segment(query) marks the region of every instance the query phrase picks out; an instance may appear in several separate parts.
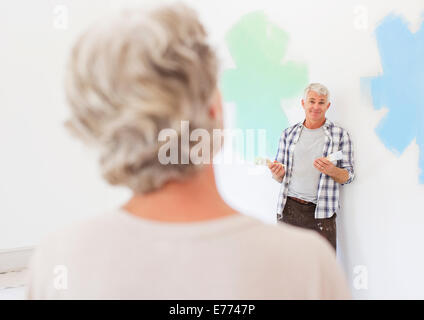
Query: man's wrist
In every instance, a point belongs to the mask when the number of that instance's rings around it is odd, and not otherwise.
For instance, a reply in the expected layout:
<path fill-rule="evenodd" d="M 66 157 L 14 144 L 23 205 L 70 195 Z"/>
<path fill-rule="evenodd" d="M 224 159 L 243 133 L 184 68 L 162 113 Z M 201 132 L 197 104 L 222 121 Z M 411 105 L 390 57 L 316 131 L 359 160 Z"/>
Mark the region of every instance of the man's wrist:
<path fill-rule="evenodd" d="M 272 175 L 272 178 L 278 182 L 281 183 L 283 181 L 283 177 L 279 177 L 274 175 Z"/>
<path fill-rule="evenodd" d="M 336 170 L 334 174 L 335 175 L 329 176 L 338 183 L 343 184 L 347 182 L 349 178 L 349 172 L 345 169 L 336 167 Z"/>

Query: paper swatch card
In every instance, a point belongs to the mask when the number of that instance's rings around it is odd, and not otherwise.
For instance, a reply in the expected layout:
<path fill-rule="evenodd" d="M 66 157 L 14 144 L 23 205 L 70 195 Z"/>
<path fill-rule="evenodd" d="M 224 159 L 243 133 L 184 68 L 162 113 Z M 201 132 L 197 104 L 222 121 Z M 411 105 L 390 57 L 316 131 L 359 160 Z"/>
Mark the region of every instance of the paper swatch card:
<path fill-rule="evenodd" d="M 328 156 L 327 157 L 328 160 L 332 162 L 333 161 L 341 160 L 343 156 L 342 151 L 338 151 L 334 153 L 333 153 Z"/>
<path fill-rule="evenodd" d="M 266 158 L 258 157 L 257 157 L 254 162 L 255 165 L 259 165 L 268 166 L 268 165 L 273 163 L 272 161 Z M 283 166 L 285 166 L 284 163 Z"/>
<path fill-rule="evenodd" d="M 254 164 L 257 165 L 267 165 L 272 162 L 270 160 L 265 158 L 258 157 L 256 158 L 255 159 Z"/>

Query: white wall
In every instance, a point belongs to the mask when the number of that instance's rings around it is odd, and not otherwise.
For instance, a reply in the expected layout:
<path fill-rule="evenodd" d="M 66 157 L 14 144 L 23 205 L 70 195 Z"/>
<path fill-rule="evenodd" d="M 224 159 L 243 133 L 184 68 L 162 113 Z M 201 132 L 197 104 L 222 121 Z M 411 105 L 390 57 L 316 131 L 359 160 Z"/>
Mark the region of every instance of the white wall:
<path fill-rule="evenodd" d="M 199 12 L 209 30 L 223 60 L 223 70 L 233 64 L 223 39 L 226 33 L 241 16 L 255 10 L 263 9 L 269 17 L 290 35 L 288 58 L 308 64 L 309 82 L 324 82 L 330 89 L 332 96 L 332 107 L 328 116 L 349 130 L 355 144 L 357 177 L 354 183 L 343 188 L 342 207 L 338 220 L 339 258 L 352 285 L 355 266 L 366 266 L 368 273 L 368 290 L 351 289 L 356 298 L 424 298 L 423 290 L 424 280 L 420 272 L 424 266 L 420 245 L 424 240 L 420 227 L 424 222 L 423 208 L 418 199 L 423 198 L 424 186 L 418 183 L 418 147 L 413 142 L 400 157 L 386 149 L 374 131 L 385 112 L 373 109 L 372 100 L 361 91 L 360 78 L 377 75 L 382 72 L 374 31 L 380 20 L 392 12 L 403 15 L 413 29 L 419 27 L 424 9 L 424 2 L 420 0 L 386 1 L 305 1 L 194 1 L 189 1 Z M 103 211 L 121 204 L 130 195 L 127 190 L 109 187 L 100 179 L 94 155 L 70 137 L 61 124 L 68 114 L 64 101 L 62 85 L 63 67 L 69 49 L 77 34 L 90 23 L 110 10 L 147 1 L 22 1 L 10 1 L 0 3 L 0 37 L 3 41 L 0 62 L 0 95 L 1 99 L 0 136 L 1 154 L 0 179 L 0 216 L 0 249 L 35 245 L 43 235 L 59 226 Z M 216 171 L 219 188 L 224 198 L 235 207 L 266 222 L 273 223 L 279 187 L 266 171 L 260 174 L 252 174 L 249 166 L 219 165 Z M 292 123 L 303 120 L 299 101 L 281 101 Z M 68 27 L 64 29 L 52 27 L 58 15 L 57 5 L 65 5 L 68 11 Z M 354 28 L 359 9 L 367 11 L 367 29 Z M 226 120 L 229 128 L 234 124 L 235 104 L 226 104 Z"/>

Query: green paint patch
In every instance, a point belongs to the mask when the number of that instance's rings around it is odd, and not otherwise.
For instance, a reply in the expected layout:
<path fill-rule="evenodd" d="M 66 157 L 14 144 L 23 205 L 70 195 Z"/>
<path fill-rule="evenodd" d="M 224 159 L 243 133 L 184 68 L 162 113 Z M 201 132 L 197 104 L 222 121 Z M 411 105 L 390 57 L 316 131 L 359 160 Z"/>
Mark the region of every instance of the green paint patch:
<path fill-rule="evenodd" d="M 289 37 L 287 33 L 269 20 L 262 10 L 244 15 L 227 33 L 226 42 L 235 64 L 235 68 L 226 70 L 221 80 L 221 84 L 225 101 L 236 103 L 236 126 L 242 130 L 251 129 L 266 129 L 266 156 L 273 158 L 277 151 L 279 137 L 283 129 L 288 128 L 288 119 L 281 105 L 281 99 L 291 99 L 302 94 L 304 88 L 308 82 L 308 72 L 306 64 L 293 61 L 284 61 L 289 42 Z M 254 154 L 258 155 L 258 149 L 256 145 Z M 237 151 L 241 150 L 236 147 Z M 246 158 L 245 154 L 241 155 Z"/>

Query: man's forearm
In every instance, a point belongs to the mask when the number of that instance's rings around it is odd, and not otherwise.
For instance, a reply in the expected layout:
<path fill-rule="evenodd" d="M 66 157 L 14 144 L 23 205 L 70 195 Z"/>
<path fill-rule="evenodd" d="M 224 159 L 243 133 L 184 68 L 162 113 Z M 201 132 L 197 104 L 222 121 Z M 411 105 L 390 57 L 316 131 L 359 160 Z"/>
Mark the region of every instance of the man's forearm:
<path fill-rule="evenodd" d="M 338 183 L 343 184 L 347 182 L 349 178 L 349 172 L 345 169 L 339 168 L 335 168 L 335 173 L 332 175 L 329 176 Z"/>

